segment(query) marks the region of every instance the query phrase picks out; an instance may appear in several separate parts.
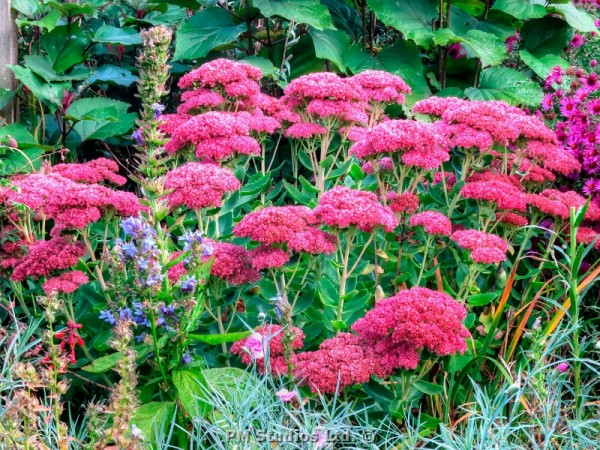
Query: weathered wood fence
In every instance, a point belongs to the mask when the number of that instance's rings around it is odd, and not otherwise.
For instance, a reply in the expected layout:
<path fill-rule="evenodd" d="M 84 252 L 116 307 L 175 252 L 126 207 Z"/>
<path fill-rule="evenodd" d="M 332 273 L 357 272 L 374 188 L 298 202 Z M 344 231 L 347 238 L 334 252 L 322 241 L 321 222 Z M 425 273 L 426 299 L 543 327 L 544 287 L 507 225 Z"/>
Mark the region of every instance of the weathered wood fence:
<path fill-rule="evenodd" d="M 0 88 L 8 89 L 12 90 L 16 89 L 16 83 L 12 71 L 5 66 L 8 64 L 17 64 L 18 60 L 17 52 L 18 48 L 16 27 L 13 15 L 11 11 L 11 0 L 0 0 Z M 4 109 L 0 110 L 0 116 L 4 118 L 7 122 L 11 123 L 15 120 L 16 108 L 14 98 Z"/>

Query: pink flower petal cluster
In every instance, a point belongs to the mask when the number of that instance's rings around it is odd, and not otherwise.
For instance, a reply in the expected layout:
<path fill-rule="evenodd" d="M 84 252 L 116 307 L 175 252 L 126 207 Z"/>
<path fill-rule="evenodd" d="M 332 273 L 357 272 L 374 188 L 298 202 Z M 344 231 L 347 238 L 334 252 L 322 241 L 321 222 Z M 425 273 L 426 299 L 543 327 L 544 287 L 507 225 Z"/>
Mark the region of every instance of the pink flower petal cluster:
<path fill-rule="evenodd" d="M 233 83 L 243 82 L 249 80 L 259 81 L 263 76 L 261 70 L 251 65 L 221 58 L 206 63 L 196 69 L 189 72 L 180 79 L 178 85 L 181 89 L 196 88 L 206 88 L 225 87 Z"/>
<path fill-rule="evenodd" d="M 292 123 L 297 123 L 301 121 L 301 116 L 288 107 L 281 99 L 262 93 L 258 93 L 242 101 L 240 105 L 250 111 L 252 109 L 260 111 L 264 114 L 277 120 L 281 123 L 283 122 Z"/>
<path fill-rule="evenodd" d="M 71 293 L 76 291 L 80 285 L 87 283 L 89 280 L 88 276 L 83 272 L 75 270 L 70 272 L 65 273 L 53 278 L 48 279 L 42 286 L 43 291 L 48 295 L 53 292 L 62 293 Z"/>
<path fill-rule="evenodd" d="M 260 373 L 265 373 L 265 355 L 268 350 L 269 361 L 271 370 L 274 375 L 284 375 L 287 371 L 287 365 L 284 355 L 285 350 L 284 339 L 286 331 L 292 333 L 293 337 L 290 344 L 292 350 L 297 350 L 303 347 L 303 340 L 305 336 L 301 329 L 293 326 L 286 330 L 282 326 L 274 324 L 268 324 L 260 327 L 254 331 L 252 335 L 245 339 L 235 342 L 230 349 L 231 353 L 239 355 L 244 364 L 249 365 L 255 362 Z"/>
<path fill-rule="evenodd" d="M 217 207 L 221 205 L 223 196 L 228 192 L 236 191 L 242 186 L 232 172 L 215 164 L 189 162 L 171 171 L 166 175 L 165 188 L 171 191 L 167 196 L 168 203 L 170 207 L 184 206 L 190 209 L 196 210 L 208 207 Z"/>
<path fill-rule="evenodd" d="M 164 145 L 165 151 L 171 154 L 187 146 L 194 146 L 196 157 L 202 160 L 222 160 L 230 157 L 235 153 L 248 155 L 255 154 L 260 154 L 260 146 L 256 140 L 250 136 L 251 129 L 247 119 L 234 113 L 214 111 L 195 116 L 182 124 L 173 131 L 170 140 Z"/>
<path fill-rule="evenodd" d="M 530 204 L 542 212 L 554 216 L 569 220 L 570 215 L 570 208 L 578 209 L 587 203 L 587 199 L 573 191 L 562 192 L 554 189 L 547 189 L 538 194 L 529 194 L 528 199 Z M 591 202 L 586 212 L 585 219 L 592 221 L 600 221 L 600 207 L 593 202 Z"/>
<path fill-rule="evenodd" d="M 590 227 L 580 226 L 577 231 L 576 240 L 578 243 L 582 243 L 588 245 L 596 240 L 594 247 L 596 249 L 600 249 L 600 235 L 597 231 Z"/>
<path fill-rule="evenodd" d="M 215 108 L 225 103 L 226 100 L 217 92 L 207 89 L 202 88 L 191 91 L 183 92 L 181 99 L 183 103 L 180 104 L 177 109 L 177 113 L 180 115 L 199 113 L 206 112 L 203 110 L 210 110 L 211 108 Z"/>
<path fill-rule="evenodd" d="M 406 192 L 401 194 L 397 194 L 393 192 L 389 192 L 386 197 L 387 202 L 390 208 L 394 213 L 401 214 L 412 214 L 418 210 L 420 204 L 420 200 L 418 196 L 414 194 Z"/>
<path fill-rule="evenodd" d="M 192 118 L 192 116 L 188 114 L 163 114 L 160 119 L 161 120 L 157 128 L 162 132 L 167 135 L 171 135 L 177 128 Z"/>
<path fill-rule="evenodd" d="M 317 99 L 310 100 L 306 108 L 306 112 L 314 117 L 323 118 L 337 118 L 345 121 L 366 124 L 369 119 L 361 103 L 338 100 Z"/>
<path fill-rule="evenodd" d="M 337 186 L 322 195 L 314 212 L 315 217 L 322 223 L 334 228 L 343 229 L 354 226 L 363 231 L 370 232 L 376 227 L 381 226 L 385 231 L 390 232 L 394 230 L 398 224 L 398 220 L 390 208 L 380 204 L 375 193 Z"/>
<path fill-rule="evenodd" d="M 452 224 L 449 218 L 440 212 L 434 211 L 424 211 L 413 215 L 410 219 L 410 226 L 413 227 L 422 226 L 428 234 L 437 234 L 445 236 L 449 236 L 452 232 Z"/>
<path fill-rule="evenodd" d="M 257 248 L 249 252 L 252 260 L 252 266 L 257 270 L 271 269 L 281 267 L 291 260 L 289 254 L 282 249 L 266 245 L 262 245 Z"/>
<path fill-rule="evenodd" d="M 362 87 L 363 92 L 368 100 L 374 102 L 394 103 L 401 104 L 405 102 L 405 94 L 410 94 L 412 91 L 402 78 L 398 76 L 385 71 L 375 70 L 366 70 L 350 78 Z"/>
<path fill-rule="evenodd" d="M 365 94 L 359 84 L 351 78 L 342 78 L 331 72 L 320 72 L 301 76 L 291 81 L 286 87 L 284 91 L 284 102 L 294 107 L 308 103 L 311 99 L 332 100 L 353 102 L 365 100 Z"/>
<path fill-rule="evenodd" d="M 336 248 L 335 244 L 336 240 L 334 236 L 317 229 L 318 221 L 315 217 L 312 210 L 303 206 L 270 206 L 263 209 L 247 214 L 234 228 L 233 232 L 236 236 L 245 237 L 264 244 L 286 244 L 290 250 L 298 252 L 306 252 L 314 254 L 323 253 L 333 253 Z"/>
<path fill-rule="evenodd" d="M 525 217 L 521 215 L 515 213 L 509 212 L 502 212 L 499 218 L 500 222 L 507 225 L 511 225 L 517 227 L 523 227 L 529 225 L 529 220 Z"/>
<path fill-rule="evenodd" d="M 468 229 L 456 231 L 451 235 L 451 239 L 463 248 L 471 251 L 470 255 L 472 260 L 477 263 L 490 264 L 501 262 L 505 260 L 508 249 L 508 244 L 503 239 L 496 235 L 487 233 L 481 231 Z"/>
<path fill-rule="evenodd" d="M 550 142 L 545 142 L 537 140 L 533 140 L 528 142 L 525 154 L 529 159 L 540 163 L 547 169 L 565 175 L 569 175 L 574 173 L 578 173 L 581 169 L 581 165 L 574 156 L 565 150 L 560 146 Z"/>
<path fill-rule="evenodd" d="M 65 178 L 72 180 L 70 181 L 92 184 L 100 183 L 106 180 L 111 183 L 121 186 L 126 183 L 126 178 L 118 175 L 119 168 L 116 162 L 105 158 L 100 158 L 81 164 L 59 164 L 52 166 L 52 172 L 60 175 Z"/>
<path fill-rule="evenodd" d="M 286 137 L 290 137 L 296 139 L 307 139 L 312 138 L 319 135 L 323 135 L 327 133 L 327 129 L 323 126 L 319 124 L 315 123 L 309 123 L 303 122 L 301 123 L 296 123 L 287 128 L 284 133 Z"/>
<path fill-rule="evenodd" d="M 308 385 L 314 393 L 331 393 L 342 392 L 346 387 L 358 384 L 368 383 L 372 374 L 382 378 L 390 374 L 382 369 L 380 362 L 380 357 L 372 348 L 365 344 L 363 339 L 356 335 L 348 333 L 340 333 L 336 337 L 323 341 L 317 351 L 302 352 L 293 357 L 294 375 L 301 383 Z"/>
<path fill-rule="evenodd" d="M 79 242 L 72 242 L 63 237 L 56 236 L 49 240 L 39 240 L 34 242 L 28 246 L 27 252 L 14 267 L 11 279 L 18 281 L 24 281 L 28 276 L 36 279 L 41 276 L 46 277 L 56 270 L 68 269 L 77 263 L 79 258 L 85 255 L 86 251 L 83 245 Z"/>
<path fill-rule="evenodd" d="M 384 348 L 391 345 L 405 344 L 419 350 L 425 349 L 437 355 L 443 356 L 458 353 L 463 353 L 468 349 L 465 340 L 470 334 L 462 323 L 466 316 L 466 308 L 446 293 L 419 287 L 415 287 L 400 292 L 396 295 L 377 302 L 374 308 L 352 326 L 352 330 L 369 342 L 378 351 L 382 353 Z"/>
<path fill-rule="evenodd" d="M 466 180 L 467 182 L 460 191 L 460 195 L 464 198 L 466 198 L 495 203 L 498 208 L 507 210 L 526 211 L 528 197 L 514 181 L 508 176 L 500 174 L 487 173 L 483 174 L 478 174 Z"/>
<path fill-rule="evenodd" d="M 428 169 L 437 168 L 444 162 L 449 160 L 449 142 L 445 135 L 441 134 L 435 125 L 411 120 L 390 120 L 379 124 L 365 133 L 364 138 L 356 142 L 350 149 L 350 153 L 362 159 L 374 157 L 384 153 L 399 154 L 403 163 L 410 166 L 416 166 Z"/>
<path fill-rule="evenodd" d="M 12 183 L 18 189 L 0 188 L 0 203 L 4 202 L 10 210 L 13 202 L 22 204 L 39 214 L 43 214 L 48 218 L 53 219 L 57 225 L 67 228 L 74 228 L 81 229 L 94 222 L 99 221 L 103 214 L 113 213 L 125 217 L 136 215 L 143 209 L 137 197 L 131 193 L 111 190 L 110 188 L 96 184 L 89 184 L 77 183 L 57 174 L 52 173 L 47 175 L 41 174 L 33 174 L 12 178 Z"/>
<path fill-rule="evenodd" d="M 234 244 L 221 242 L 214 243 L 212 257 L 214 257 L 214 261 L 211 267 L 210 274 L 226 281 L 232 285 L 237 285 L 257 282 L 261 277 L 260 273 L 253 267 L 250 253 L 243 247 Z"/>

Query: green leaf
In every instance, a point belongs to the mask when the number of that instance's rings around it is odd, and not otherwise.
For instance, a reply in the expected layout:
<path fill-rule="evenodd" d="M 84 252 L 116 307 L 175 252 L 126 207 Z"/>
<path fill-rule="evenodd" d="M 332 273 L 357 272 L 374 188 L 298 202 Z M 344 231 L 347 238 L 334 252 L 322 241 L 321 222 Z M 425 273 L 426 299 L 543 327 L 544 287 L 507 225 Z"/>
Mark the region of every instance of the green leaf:
<path fill-rule="evenodd" d="M 414 40 L 419 45 L 427 46 L 432 43 L 433 33 L 431 23 L 437 18 L 438 12 L 438 2 L 434 0 L 366 0 L 369 7 L 385 25 L 393 27 L 402 33 L 408 39 Z"/>
<path fill-rule="evenodd" d="M 298 23 L 303 23 L 311 26 L 319 30 L 330 28 L 334 28 L 329 11 L 326 6 L 320 4 L 318 0 L 254 0 L 253 5 L 266 17 L 278 16 L 289 20 L 293 20 Z"/>
<path fill-rule="evenodd" d="M 514 33 L 514 26 L 511 21 L 511 17 L 499 11 L 491 10 L 485 20 L 480 20 L 461 9 L 452 6 L 450 17 L 450 29 L 458 35 L 464 35 L 470 30 L 475 29 L 493 34 L 498 37 L 504 40 Z"/>
<path fill-rule="evenodd" d="M 463 35 L 457 35 L 449 29 L 436 30 L 434 34 L 434 43 L 437 45 L 447 45 L 450 43 L 462 43 L 466 45 L 468 49 L 472 51 L 476 57 L 480 59 L 483 67 L 501 64 L 507 56 L 506 47 L 504 41 L 500 38 L 493 34 L 474 29 L 468 31 Z"/>
<path fill-rule="evenodd" d="M 13 0 L 9 2 L 11 8 L 27 17 L 32 18 L 38 13 L 42 6 L 39 0 Z"/>
<path fill-rule="evenodd" d="M 511 104 L 516 105 L 538 106 L 541 102 L 543 94 L 541 87 L 530 79 L 525 75 L 512 69 L 504 67 L 493 67 L 482 71 L 479 88 L 469 88 L 465 90 L 465 95 L 472 100 L 503 100 Z"/>
<path fill-rule="evenodd" d="M 17 142 L 20 149 L 25 144 L 32 146 L 37 145 L 37 142 L 31 133 L 27 128 L 22 125 L 18 124 L 11 124 L 4 126 L 0 127 L 0 142 L 3 142 L 5 137 L 9 136 L 13 137 Z"/>
<path fill-rule="evenodd" d="M 269 173 L 263 174 L 259 172 L 251 176 L 249 180 L 244 184 L 240 190 L 240 195 L 245 196 L 255 196 L 260 193 L 266 190 L 267 187 L 271 185 L 271 174 Z"/>
<path fill-rule="evenodd" d="M 357 42 L 362 33 L 362 20 L 356 8 L 350 6 L 343 0 L 321 0 L 321 3 L 328 8 L 332 18 L 333 24 L 335 28 L 344 32 Z"/>
<path fill-rule="evenodd" d="M 115 367 L 117 362 L 124 356 L 121 352 L 117 352 L 111 354 L 100 357 L 96 359 L 90 364 L 81 368 L 83 370 L 89 373 L 103 373 L 108 371 Z"/>
<path fill-rule="evenodd" d="M 547 13 L 545 6 L 545 0 L 497 0 L 494 4 L 493 9 L 499 10 L 516 18 L 524 20 L 527 19 L 539 18 L 544 17 Z"/>
<path fill-rule="evenodd" d="M 331 323 L 335 330 L 344 330 L 348 328 L 348 325 L 342 320 L 332 320 Z"/>
<path fill-rule="evenodd" d="M 197 392 L 201 389 L 200 385 L 204 384 L 204 378 L 199 374 L 191 370 L 183 369 L 182 370 L 174 371 L 172 377 L 173 384 L 177 392 L 178 399 L 183 407 L 190 416 L 193 417 L 205 416 L 211 409 L 210 405 L 203 401 L 199 400 Z"/>
<path fill-rule="evenodd" d="M 96 139 L 101 140 L 109 137 L 118 136 L 127 133 L 133 125 L 137 117 L 135 113 L 127 114 L 127 110 L 130 105 L 121 101 L 97 97 L 80 99 L 73 102 L 66 112 L 66 117 L 75 123 L 74 128 L 77 133 L 81 136 L 82 140 L 89 140 Z"/>
<path fill-rule="evenodd" d="M 383 68 L 380 62 L 375 58 L 366 50 L 364 49 L 362 45 L 356 43 L 351 45 L 350 49 L 346 53 L 344 57 L 344 62 L 350 71 L 355 74 L 365 70 L 382 70 Z"/>
<path fill-rule="evenodd" d="M 244 339 L 248 337 L 251 333 L 249 330 L 244 332 L 239 332 L 220 334 L 199 335 L 195 334 L 189 334 L 187 338 L 193 341 L 198 341 L 206 343 L 213 345 L 217 345 L 223 343 L 235 342 Z"/>
<path fill-rule="evenodd" d="M 52 9 L 49 13 L 39 20 L 35 20 L 17 19 L 16 21 L 17 25 L 21 28 L 26 26 L 37 27 L 51 31 L 55 28 L 58 22 L 61 17 L 61 12 Z"/>
<path fill-rule="evenodd" d="M 59 3 L 55 1 L 50 1 L 45 3 L 50 7 L 61 12 L 63 14 L 68 17 L 73 17 L 79 15 L 93 15 L 95 10 L 91 4 L 87 3 L 78 4 L 76 3 Z"/>
<path fill-rule="evenodd" d="M 506 47 L 503 40 L 492 34 L 478 30 L 469 30 L 465 36 L 460 37 L 461 42 L 467 45 L 481 61 L 483 67 L 497 65 L 501 64 L 507 56 Z"/>
<path fill-rule="evenodd" d="M 467 298 L 467 302 L 471 307 L 478 306 L 484 306 L 490 303 L 497 297 L 497 293 L 484 293 L 472 295 Z"/>
<path fill-rule="evenodd" d="M 18 66 L 10 65 L 6 65 L 15 73 L 15 78 L 24 84 L 33 94 L 37 98 L 54 108 L 62 106 L 62 91 L 70 86 L 65 83 L 47 83 L 30 69 Z"/>
<path fill-rule="evenodd" d="M 80 369 L 90 373 L 103 373 L 108 371 L 114 368 L 116 364 L 124 355 L 120 352 L 116 352 L 111 354 L 100 357 L 96 359 L 90 364 Z M 135 348 L 137 354 L 135 359 L 139 360 L 144 359 L 151 351 L 152 347 L 147 345 L 143 345 Z"/>
<path fill-rule="evenodd" d="M 443 386 L 421 380 L 415 382 L 413 386 L 420 391 L 426 394 L 431 395 L 438 395 L 443 394 L 444 390 Z"/>
<path fill-rule="evenodd" d="M 88 84 L 101 83 L 107 83 L 127 87 L 139 80 L 137 76 L 133 75 L 131 71 L 120 67 L 108 64 L 106 64 L 96 68 L 95 68 L 88 79 Z"/>
<path fill-rule="evenodd" d="M 230 43 L 235 41 L 240 34 L 246 29 L 244 24 L 235 22 L 233 16 L 223 9 L 215 7 L 209 7 L 199 12 L 183 23 L 179 27 L 176 34 L 176 42 L 173 60 L 177 61 L 204 57 L 210 51 L 219 46 Z"/>
<path fill-rule="evenodd" d="M 531 68 L 534 73 L 541 78 L 544 79 L 549 75 L 553 67 L 558 66 L 565 68 L 569 67 L 569 63 L 557 54 L 550 54 L 542 56 L 539 59 L 526 50 L 521 50 L 519 53 L 520 57 L 527 66 Z"/>
<path fill-rule="evenodd" d="M 313 27 L 309 28 L 309 33 L 313 40 L 315 48 L 316 55 L 318 58 L 327 59 L 335 63 L 342 72 L 346 72 L 344 60 L 345 55 L 349 49 L 350 45 L 350 39 L 345 32 L 337 30 L 318 30 Z"/>
<path fill-rule="evenodd" d="M 82 62 L 86 59 L 85 51 L 88 45 L 89 40 L 83 36 L 83 32 L 76 22 L 69 27 L 65 26 L 58 26 L 50 32 L 43 34 L 40 40 L 42 47 L 53 62 L 53 67 L 57 73 L 62 73 L 73 66 Z"/>
<path fill-rule="evenodd" d="M 478 16 L 484 12 L 485 8 L 485 3 L 480 0 L 451 0 L 451 6 L 458 8 L 473 16 Z"/>
<path fill-rule="evenodd" d="M 392 46 L 385 49 L 380 52 L 377 57 L 383 68 L 383 69 L 402 77 L 405 81 L 412 89 L 412 93 L 407 96 L 406 104 L 410 106 L 417 102 L 430 96 L 431 92 L 424 74 L 425 70 L 421 58 L 421 52 L 418 47 L 414 43 L 404 40 L 400 40 Z"/>
<path fill-rule="evenodd" d="M 564 20 L 554 17 L 545 17 L 542 19 L 537 19 L 525 22 L 521 30 L 522 43 L 520 47 L 528 51 L 535 57 L 540 57 L 549 54 L 554 54 L 559 55 L 567 45 L 573 34 L 572 30 Z"/>
<path fill-rule="evenodd" d="M 268 77 L 272 77 L 278 75 L 278 70 L 269 59 L 261 57 L 255 56 L 249 56 L 241 59 L 240 61 L 254 66 L 260 69 L 263 74 L 263 76 Z"/>
<path fill-rule="evenodd" d="M 31 69 L 35 73 L 41 77 L 46 81 L 61 81 L 84 80 L 90 75 L 86 68 L 81 66 L 76 68 L 66 75 L 59 75 L 54 68 L 52 62 L 48 57 L 39 55 L 28 55 L 24 57 L 25 62 L 25 66 Z"/>
<path fill-rule="evenodd" d="M 16 90 L 15 90 L 0 88 L 0 110 L 6 107 L 12 100 L 15 96 L 17 92 Z"/>
<path fill-rule="evenodd" d="M 232 392 L 235 391 L 238 386 L 251 380 L 250 374 L 242 369 L 236 368 L 223 367 L 223 368 L 206 369 L 201 372 L 201 374 L 204 380 L 204 384 L 209 391 L 222 395 L 225 399 L 229 401 L 233 400 Z M 202 402 L 207 400 L 201 397 L 206 393 L 198 392 L 198 396 Z"/>
<path fill-rule="evenodd" d="M 93 41 L 100 43 L 104 43 L 122 45 L 141 45 L 141 36 L 133 27 L 127 27 L 119 28 L 109 25 L 103 25 L 94 33 Z"/>
<path fill-rule="evenodd" d="M 175 411 L 175 402 L 149 402 L 139 407 L 131 420 L 131 423 L 137 426 L 141 431 L 145 439 L 152 442 L 155 441 L 156 435 L 162 435 L 161 431 L 172 421 Z"/>
<path fill-rule="evenodd" d="M 581 32 L 596 32 L 598 31 L 594 23 L 594 17 L 582 9 L 576 7 L 573 3 L 570 2 L 565 4 L 554 4 L 550 9 L 557 12 L 562 15 L 571 27 Z"/>

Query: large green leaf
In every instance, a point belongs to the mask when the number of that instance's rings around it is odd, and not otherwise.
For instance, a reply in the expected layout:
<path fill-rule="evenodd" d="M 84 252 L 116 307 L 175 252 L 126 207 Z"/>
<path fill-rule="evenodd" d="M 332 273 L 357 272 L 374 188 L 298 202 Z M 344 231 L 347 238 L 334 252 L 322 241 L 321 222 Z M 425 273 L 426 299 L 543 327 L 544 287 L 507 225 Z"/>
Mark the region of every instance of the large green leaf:
<path fill-rule="evenodd" d="M 96 32 L 93 39 L 95 42 L 122 45 L 141 45 L 141 36 L 133 27 L 127 27 L 119 28 L 108 25 L 102 25 Z"/>
<path fill-rule="evenodd" d="M 263 15 L 267 17 L 277 16 L 300 23 L 307 24 L 317 29 L 322 30 L 328 28 L 334 28 L 329 11 L 326 6 L 322 5 L 318 0 L 254 0 L 253 5 L 260 10 Z"/>
<path fill-rule="evenodd" d="M 345 32 L 338 30 L 318 30 L 314 28 L 309 28 L 309 33 L 312 37 L 315 48 L 315 53 L 318 58 L 326 59 L 332 61 L 342 72 L 346 72 L 346 68 L 344 60 L 345 55 L 348 51 L 350 46 L 350 39 Z"/>
<path fill-rule="evenodd" d="M 545 0 L 497 0 L 494 4 L 493 9 L 502 11 L 518 19 L 523 19 L 521 20 L 545 17 L 547 13 L 545 6 Z"/>
<path fill-rule="evenodd" d="M 482 31 L 492 34 L 504 40 L 514 33 L 514 26 L 512 23 L 513 18 L 499 11 L 490 11 L 486 19 L 479 19 L 459 8 L 452 6 L 450 17 L 450 28 L 456 35 L 464 35 L 470 30 L 476 29 Z"/>
<path fill-rule="evenodd" d="M 48 1 L 46 4 L 52 8 L 59 11 L 68 17 L 72 17 L 80 15 L 90 15 L 94 14 L 94 7 L 89 3 L 84 3 L 80 4 L 76 3 L 60 3 L 56 1 Z"/>
<path fill-rule="evenodd" d="M 519 53 L 521 59 L 536 75 L 543 79 L 545 79 L 550 73 L 553 67 L 558 66 L 566 68 L 570 65 L 567 61 L 557 54 L 548 54 L 538 58 L 526 50 L 521 50 Z"/>
<path fill-rule="evenodd" d="M 539 57 L 550 54 L 558 55 L 562 52 L 563 48 L 567 46 L 572 34 L 572 30 L 564 20 L 554 17 L 543 17 L 545 18 L 528 21 L 522 26 L 521 33 L 522 42 L 521 47 L 528 51 L 534 56 Z"/>
<path fill-rule="evenodd" d="M 356 8 L 349 6 L 349 4 L 343 0 L 323 0 L 320 2 L 328 8 L 334 25 L 336 29 L 343 31 L 347 34 L 354 40 L 358 40 L 362 33 L 362 20 Z"/>
<path fill-rule="evenodd" d="M 68 109 L 66 113 L 67 118 L 75 123 L 74 126 L 75 131 L 80 135 L 82 140 L 89 140 L 96 139 L 101 140 L 110 137 L 122 135 L 128 132 L 133 125 L 137 116 L 135 113 L 127 114 L 127 110 L 130 105 L 124 102 L 103 98 L 83 98 L 75 101 Z"/>
<path fill-rule="evenodd" d="M 231 400 L 234 398 L 232 394 L 238 386 L 249 381 L 250 379 L 250 374 L 244 370 L 237 368 L 223 367 L 203 370 L 201 374 L 204 379 L 204 382 L 207 388 L 212 392 L 218 393 L 226 399 Z M 203 394 L 199 393 L 197 395 L 201 398 Z"/>
<path fill-rule="evenodd" d="M 89 76 L 89 71 L 84 67 L 78 67 L 66 75 L 59 75 L 54 68 L 52 62 L 47 56 L 37 55 L 28 55 L 24 57 L 25 62 L 25 66 L 29 68 L 39 76 L 43 78 L 44 80 L 49 82 L 54 81 L 60 81 L 83 80 Z"/>
<path fill-rule="evenodd" d="M 173 372 L 172 378 L 173 384 L 177 392 L 178 399 L 188 414 L 192 417 L 204 416 L 211 408 L 207 403 L 199 399 L 198 393 L 205 381 L 203 377 L 195 371 L 186 369 Z"/>
<path fill-rule="evenodd" d="M 46 52 L 53 63 L 53 67 L 57 73 L 62 73 L 75 65 L 80 63 L 86 60 L 85 51 L 90 41 L 85 37 L 83 32 L 77 23 L 73 23 L 69 28 L 66 25 L 58 26 L 50 32 L 42 35 L 40 40 L 41 46 Z"/>
<path fill-rule="evenodd" d="M 550 9 L 559 13 L 564 16 L 565 19 L 571 27 L 581 32 L 598 32 L 597 28 L 594 23 L 594 18 L 588 13 L 583 10 L 576 7 L 570 2 L 565 4 L 554 4 Z"/>
<path fill-rule="evenodd" d="M 414 43 L 404 40 L 400 40 L 392 46 L 385 49 L 380 52 L 377 57 L 384 70 L 401 76 L 412 89 L 412 94 L 407 96 L 407 105 L 411 105 L 420 100 L 428 97 L 432 94 L 424 74 L 424 69 L 419 48 Z"/>
<path fill-rule="evenodd" d="M 5 176 L 17 173 L 29 173 L 40 169 L 44 152 L 43 148 L 31 148 L 23 150 L 9 148 L 4 150 L 0 144 L 0 171 L 0 175 Z"/>
<path fill-rule="evenodd" d="M 406 38 L 413 40 L 419 45 L 426 45 L 431 44 L 433 36 L 432 25 L 432 21 L 437 18 L 438 12 L 437 6 L 439 2 L 435 0 L 366 0 L 369 7 L 385 25 L 390 26 L 403 33 Z"/>
<path fill-rule="evenodd" d="M 141 431 L 145 439 L 154 442 L 156 437 L 155 434 L 162 435 L 161 431 L 172 421 L 175 410 L 175 404 L 172 402 L 151 402 L 143 405 L 138 409 L 131 420 L 131 424 L 136 425 Z"/>
<path fill-rule="evenodd" d="M 235 342 L 246 338 L 252 333 L 249 331 L 245 331 L 243 332 L 239 332 L 220 334 L 209 334 L 205 335 L 189 334 L 188 339 L 192 341 L 198 341 L 206 343 L 213 345 L 217 345 L 222 343 Z"/>
<path fill-rule="evenodd" d="M 11 8 L 27 17 L 32 18 L 38 13 L 41 8 L 41 4 L 39 0 L 11 0 L 10 3 Z"/>
<path fill-rule="evenodd" d="M 352 73 L 358 73 L 365 70 L 382 70 L 383 68 L 380 62 L 367 51 L 361 44 L 355 43 L 349 48 L 344 57 L 344 63 Z"/>
<path fill-rule="evenodd" d="M 129 86 L 138 80 L 138 77 L 133 75 L 131 71 L 117 66 L 106 64 L 94 69 L 88 80 L 89 84 L 98 83 L 105 83 L 114 84 L 126 87 Z"/>
<path fill-rule="evenodd" d="M 62 106 L 62 92 L 69 87 L 66 83 L 47 83 L 30 69 L 18 66 L 11 65 L 7 65 L 14 73 L 17 80 L 21 82 L 32 92 L 34 96 L 50 106 L 55 108 Z"/>
<path fill-rule="evenodd" d="M 482 71 L 480 84 L 478 88 L 469 88 L 464 91 L 467 97 L 472 100 L 503 100 L 511 104 L 516 105 L 538 106 L 541 102 L 543 94 L 541 87 L 523 74 L 515 70 L 504 67 L 494 67 Z"/>
<path fill-rule="evenodd" d="M 179 26 L 176 35 L 176 45 L 173 59 L 177 61 L 204 57 L 210 51 L 219 46 L 233 42 L 246 29 L 244 24 L 235 22 L 233 16 L 221 8 L 211 7 L 203 10 L 194 15 L 190 19 Z"/>
<path fill-rule="evenodd" d="M 51 31 L 55 28 L 58 22 L 61 17 L 61 13 L 56 10 L 52 10 L 46 15 L 42 18 L 38 20 L 17 19 L 16 22 L 19 27 L 29 26 L 34 27 L 34 26 Z"/>
<path fill-rule="evenodd" d="M 446 45 L 450 43 L 463 43 L 469 48 L 476 57 L 480 59 L 483 67 L 501 64 L 507 56 L 505 43 L 502 39 L 490 33 L 474 29 L 468 31 L 464 36 L 456 35 L 449 29 L 442 29 L 436 31 L 434 35 L 434 42 L 438 45 Z"/>

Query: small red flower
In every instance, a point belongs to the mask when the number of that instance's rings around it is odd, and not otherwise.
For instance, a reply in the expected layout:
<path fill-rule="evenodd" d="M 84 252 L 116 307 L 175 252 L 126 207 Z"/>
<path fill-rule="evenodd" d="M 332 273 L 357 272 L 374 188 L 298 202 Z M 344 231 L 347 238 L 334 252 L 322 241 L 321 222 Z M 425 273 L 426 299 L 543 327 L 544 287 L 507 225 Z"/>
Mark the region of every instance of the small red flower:
<path fill-rule="evenodd" d="M 82 328 L 82 324 L 77 324 L 71 321 L 69 321 L 66 328 L 58 332 L 56 332 L 55 337 L 61 340 L 60 347 L 64 353 L 67 349 L 68 344 L 70 355 L 70 363 L 75 365 L 76 361 L 75 350 L 77 345 L 81 346 L 86 345 L 84 341 L 80 336 L 77 330 Z"/>

